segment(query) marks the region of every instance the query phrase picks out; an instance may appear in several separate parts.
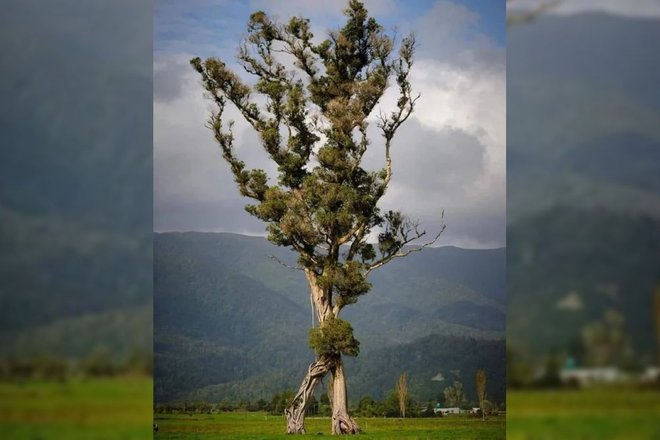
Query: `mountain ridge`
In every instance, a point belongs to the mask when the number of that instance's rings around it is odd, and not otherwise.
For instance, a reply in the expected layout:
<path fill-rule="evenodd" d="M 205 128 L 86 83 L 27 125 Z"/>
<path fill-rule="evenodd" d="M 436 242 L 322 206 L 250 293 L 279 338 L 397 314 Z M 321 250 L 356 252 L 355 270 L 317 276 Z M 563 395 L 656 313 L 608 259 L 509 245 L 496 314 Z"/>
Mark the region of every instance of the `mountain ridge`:
<path fill-rule="evenodd" d="M 160 403 L 183 399 L 219 399 L 222 394 L 228 399 L 262 398 L 285 387 L 296 387 L 299 378 L 286 372 L 297 371 L 314 359 L 307 342 L 307 332 L 313 322 L 309 302 L 309 290 L 302 273 L 284 267 L 268 256 L 273 255 L 288 264 L 294 264 L 295 254 L 287 249 L 276 247 L 263 238 L 230 233 L 195 232 L 154 233 L 154 288 L 155 400 Z M 360 370 L 364 360 L 366 371 L 375 371 L 378 361 L 389 358 L 392 363 L 386 377 L 392 376 L 396 355 L 386 355 L 387 347 L 398 346 L 402 353 L 421 351 L 414 347 L 429 346 L 428 338 L 440 343 L 454 340 L 477 341 L 478 347 L 490 347 L 491 362 L 500 348 L 503 354 L 504 306 L 504 249 L 488 250 L 465 250 L 454 247 L 430 248 L 390 264 L 391 268 L 374 273 L 372 290 L 342 314 L 353 326 L 356 336 L 361 342 L 362 355 L 355 361 L 347 358 L 347 368 Z M 378 381 L 370 386 L 364 377 L 348 383 L 360 393 L 383 394 Z M 456 303 L 456 311 L 466 311 L 464 323 L 448 310 L 444 314 L 435 312 Z M 421 371 L 425 362 L 434 353 L 428 353 L 409 365 Z M 468 365 L 474 354 L 468 350 L 459 362 Z M 224 359 L 217 358 L 217 352 L 227 353 Z M 438 373 L 427 371 L 428 380 Z M 429 397 L 419 384 L 420 395 Z M 436 353 L 442 347 L 430 344 Z M 255 386 L 264 380 L 266 385 Z"/>

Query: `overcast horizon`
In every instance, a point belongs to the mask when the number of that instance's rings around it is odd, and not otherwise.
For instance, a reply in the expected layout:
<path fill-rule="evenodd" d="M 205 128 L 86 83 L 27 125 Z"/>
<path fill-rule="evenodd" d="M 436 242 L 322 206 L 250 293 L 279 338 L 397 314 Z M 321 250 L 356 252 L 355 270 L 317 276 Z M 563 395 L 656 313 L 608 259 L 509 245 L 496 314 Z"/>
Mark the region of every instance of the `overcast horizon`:
<path fill-rule="evenodd" d="M 396 28 L 399 37 L 414 30 L 419 44 L 411 76 L 412 89 L 422 95 L 411 118 L 402 126 L 393 142 L 393 179 L 380 205 L 384 209 L 400 209 L 411 218 L 418 220 L 431 237 L 441 228 L 442 210 L 447 228 L 437 245 L 467 248 L 504 248 L 506 235 L 505 115 L 506 101 L 505 2 L 445 1 L 421 1 L 411 5 L 395 0 L 365 1 L 368 10 L 390 33 Z M 155 9 L 154 80 L 154 232 L 185 231 L 226 232 L 265 237 L 265 224 L 247 214 L 243 208 L 249 201 L 240 196 L 211 132 L 204 127 L 211 103 L 205 100 L 198 75 L 189 67 L 188 60 L 194 56 L 218 56 L 248 83 L 254 82 L 236 63 L 235 54 L 241 38 L 246 35 L 246 22 L 252 12 L 262 9 L 282 23 L 294 14 L 310 18 L 313 31 L 318 42 L 331 30 L 342 26 L 345 18 L 341 13 L 346 2 L 265 1 L 199 0 L 192 2 L 158 1 Z M 226 118 L 235 120 L 236 153 L 248 166 L 263 168 L 273 177 L 275 170 L 260 145 L 256 135 L 233 107 L 227 107 Z M 383 165 L 383 142 L 375 123 L 376 108 L 369 120 L 370 147 L 364 158 L 364 168 L 375 169 Z M 384 112 L 395 106 L 396 87 L 390 86 L 379 106 Z"/>

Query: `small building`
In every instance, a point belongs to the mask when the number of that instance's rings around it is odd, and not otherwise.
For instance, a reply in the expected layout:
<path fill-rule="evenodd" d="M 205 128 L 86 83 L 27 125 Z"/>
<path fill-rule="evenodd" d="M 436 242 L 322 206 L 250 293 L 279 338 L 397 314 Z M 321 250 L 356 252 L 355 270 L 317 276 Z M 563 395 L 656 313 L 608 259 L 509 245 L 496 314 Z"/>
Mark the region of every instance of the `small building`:
<path fill-rule="evenodd" d="M 443 408 L 438 404 L 437 403 L 434 409 L 434 413 L 436 414 L 440 413 L 444 416 L 452 414 L 460 414 L 461 412 L 460 408 L 456 407 L 448 408 Z"/>
<path fill-rule="evenodd" d="M 653 366 L 649 366 L 641 373 L 639 378 L 640 382 L 645 383 L 654 383 L 660 381 L 660 368 Z"/>
<path fill-rule="evenodd" d="M 617 368 L 615 367 L 594 367 L 590 368 L 565 368 L 560 371 L 560 378 L 563 383 L 574 383 L 583 386 L 587 386 L 598 383 L 609 383 L 609 384 L 622 382 L 627 379 L 627 375 Z"/>

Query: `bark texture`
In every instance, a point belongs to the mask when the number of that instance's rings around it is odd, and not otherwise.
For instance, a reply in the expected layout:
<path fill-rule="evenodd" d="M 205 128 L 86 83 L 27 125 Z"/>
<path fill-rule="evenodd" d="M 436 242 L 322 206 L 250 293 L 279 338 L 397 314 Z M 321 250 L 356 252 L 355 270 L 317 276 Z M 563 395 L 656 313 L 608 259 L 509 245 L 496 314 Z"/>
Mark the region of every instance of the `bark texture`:
<path fill-rule="evenodd" d="M 332 387 L 333 393 L 332 404 L 332 433 L 341 435 L 350 434 L 356 434 L 360 432 L 360 428 L 353 418 L 348 414 L 348 400 L 346 383 L 343 362 L 339 358 L 331 369 L 332 377 Z"/>
<path fill-rule="evenodd" d="M 412 113 L 419 95 L 413 93 L 409 79 L 416 43 L 413 35 L 400 39 L 388 36 L 359 0 L 350 0 L 345 10 L 346 24 L 319 44 L 315 43 L 309 20 L 294 16 L 285 24 L 276 23 L 263 11 L 253 12 L 248 23 L 248 36 L 239 48 L 238 63 L 257 80 L 252 87 L 218 58 L 193 58 L 190 63 L 200 75 L 208 96 L 215 104 L 207 124 L 221 148 L 223 158 L 229 165 L 240 194 L 252 200 L 246 207 L 248 213 L 267 223 L 268 240 L 276 245 L 290 248 L 298 254 L 297 268 L 304 270 L 309 283 L 318 326 L 312 325 L 309 342 L 319 359 L 311 364 L 296 396 L 285 411 L 288 433 L 304 433 L 304 415 L 315 387 L 328 371 L 332 372 L 333 433 L 355 434 L 360 430 L 348 413 L 345 374 L 341 356 L 358 356 L 359 344 L 349 323 L 339 318 L 340 311 L 370 290 L 369 273 L 394 259 L 407 256 L 434 243 L 440 236 L 424 244 L 408 247 L 427 233 L 400 211 L 382 211 L 378 204 L 387 191 L 392 175 L 391 145 L 396 132 Z M 228 102 L 232 104 L 257 133 L 267 155 L 277 167 L 277 179 L 261 169 L 248 168 L 236 153 L 232 123 L 225 120 L 223 113 Z M 399 93 L 396 109 L 390 113 L 379 112 L 376 123 L 384 139 L 384 165 L 378 170 L 362 168 L 362 159 L 370 143 L 367 130 L 370 116 L 388 87 L 390 79 L 395 79 Z M 294 56 L 301 78 L 278 59 L 281 52 Z M 378 243 L 371 243 L 372 232 L 377 234 Z M 262 99 L 254 99 L 257 92 Z"/>
<path fill-rule="evenodd" d="M 285 411 L 285 416 L 287 420 L 287 434 L 305 434 L 304 420 L 305 414 L 310 402 L 310 399 L 314 392 L 315 388 L 321 380 L 327 373 L 333 364 L 333 360 L 327 357 L 322 357 L 310 365 L 307 373 L 300 387 L 291 404 Z"/>

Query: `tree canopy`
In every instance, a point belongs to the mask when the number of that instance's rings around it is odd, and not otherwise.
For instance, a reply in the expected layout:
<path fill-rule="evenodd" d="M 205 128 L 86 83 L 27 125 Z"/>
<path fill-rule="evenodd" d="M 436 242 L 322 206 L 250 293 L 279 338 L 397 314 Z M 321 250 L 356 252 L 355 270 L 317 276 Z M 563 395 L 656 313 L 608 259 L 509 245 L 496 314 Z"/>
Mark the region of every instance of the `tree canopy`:
<path fill-rule="evenodd" d="M 339 309 L 354 302 L 371 287 L 365 276 L 372 270 L 412 250 L 402 251 L 405 245 L 426 234 L 399 211 L 382 212 L 377 205 L 385 193 L 392 175 L 391 143 L 396 131 L 411 114 L 418 96 L 413 94 L 409 80 L 416 40 L 411 36 L 402 39 L 394 56 L 395 42 L 358 1 L 352 0 L 346 10 L 346 25 L 319 44 L 314 44 L 308 20 L 295 16 L 285 25 L 276 24 L 263 12 L 252 13 L 248 25 L 248 36 L 239 49 L 238 60 L 245 71 L 257 78 L 252 88 L 217 58 L 190 60 L 193 67 L 201 74 L 204 86 L 216 106 L 208 123 L 230 167 L 241 194 L 253 200 L 246 208 L 247 212 L 267 223 L 268 239 L 278 245 L 291 247 L 298 252 L 300 266 L 316 274 L 321 285 L 333 292 L 332 304 Z M 250 169 L 237 157 L 234 147 L 233 121 L 225 122 L 223 114 L 227 100 L 232 102 L 259 135 L 261 144 L 278 169 L 276 181 L 262 169 Z M 392 76 L 400 89 L 396 109 L 388 115 L 380 113 L 378 125 L 385 142 L 384 167 L 374 172 L 361 167 L 362 158 L 370 142 L 367 136 L 368 118 L 384 93 Z M 378 227 L 377 245 L 367 242 L 370 234 Z M 265 106 L 258 106 L 253 91 L 265 98 Z M 293 59 L 297 71 L 286 69 L 285 60 Z"/>
<path fill-rule="evenodd" d="M 367 274 L 392 260 L 431 244 L 440 237 L 412 249 L 403 247 L 427 233 L 399 211 L 382 212 L 378 205 L 385 193 L 392 177 L 391 146 L 395 133 L 412 113 L 419 95 L 414 95 L 409 81 L 416 41 L 412 35 L 397 41 L 389 36 L 358 0 L 350 0 L 345 11 L 346 24 L 317 44 L 307 19 L 293 16 L 286 24 L 278 24 L 261 11 L 251 14 L 248 24 L 248 35 L 238 51 L 238 61 L 245 71 L 256 80 L 252 88 L 218 58 L 192 59 L 191 64 L 200 75 L 208 95 L 216 104 L 208 123 L 242 195 L 253 200 L 246 207 L 247 212 L 267 223 L 268 239 L 275 244 L 292 248 L 298 253 L 298 267 L 304 271 L 309 283 L 319 326 L 310 332 L 310 344 L 320 358 L 310 366 L 307 375 L 286 414 L 289 421 L 288 432 L 304 432 L 302 418 L 315 386 L 329 370 L 333 376 L 333 433 L 356 433 L 360 429 L 347 413 L 346 387 L 341 354 L 356 356 L 360 348 L 349 323 L 338 318 L 340 311 L 371 289 Z M 277 176 L 270 176 L 262 169 L 251 169 L 237 156 L 234 146 L 233 122 L 225 122 L 223 115 L 227 101 L 231 102 L 258 134 L 262 147 L 277 167 Z M 384 141 L 384 163 L 380 169 L 367 170 L 361 161 L 370 143 L 367 132 L 370 116 L 393 78 L 398 87 L 399 95 L 395 109 L 387 114 L 380 111 L 376 122 Z M 287 68 L 291 61 L 295 69 Z"/>

